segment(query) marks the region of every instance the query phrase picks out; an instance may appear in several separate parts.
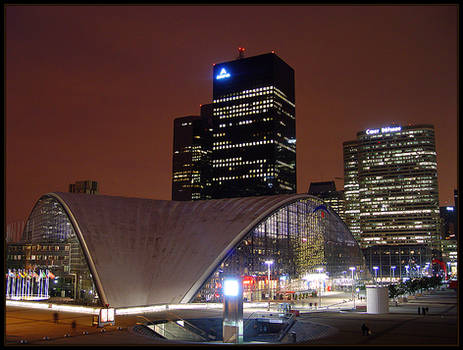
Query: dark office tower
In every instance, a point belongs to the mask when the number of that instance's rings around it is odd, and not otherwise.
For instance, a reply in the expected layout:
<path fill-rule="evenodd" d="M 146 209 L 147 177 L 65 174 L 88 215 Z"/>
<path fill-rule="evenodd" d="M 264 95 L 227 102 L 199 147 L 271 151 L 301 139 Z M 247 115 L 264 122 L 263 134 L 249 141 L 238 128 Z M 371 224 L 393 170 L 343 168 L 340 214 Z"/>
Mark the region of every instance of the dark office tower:
<path fill-rule="evenodd" d="M 201 116 L 188 116 L 174 119 L 173 163 L 172 192 L 172 200 L 183 201 L 208 199 L 207 193 L 210 156 L 210 131 L 211 127 L 210 122 L 211 109 L 210 105 L 201 106 Z"/>
<path fill-rule="evenodd" d="M 78 193 L 97 194 L 98 192 L 98 182 L 89 180 L 85 180 L 87 181 L 78 181 L 74 184 L 70 184 L 69 187 L 69 192 L 74 193 Z"/>
<path fill-rule="evenodd" d="M 312 182 L 309 187 L 308 194 L 315 196 L 321 199 L 326 203 L 340 216 L 343 221 L 345 220 L 344 213 L 344 191 L 337 191 L 336 186 L 334 181 L 329 181 L 327 182 Z"/>
<path fill-rule="evenodd" d="M 294 70 L 274 53 L 270 53 L 213 65 L 213 121 L 212 178 L 211 197 L 218 198 L 270 195 L 296 192 L 296 150 Z"/>

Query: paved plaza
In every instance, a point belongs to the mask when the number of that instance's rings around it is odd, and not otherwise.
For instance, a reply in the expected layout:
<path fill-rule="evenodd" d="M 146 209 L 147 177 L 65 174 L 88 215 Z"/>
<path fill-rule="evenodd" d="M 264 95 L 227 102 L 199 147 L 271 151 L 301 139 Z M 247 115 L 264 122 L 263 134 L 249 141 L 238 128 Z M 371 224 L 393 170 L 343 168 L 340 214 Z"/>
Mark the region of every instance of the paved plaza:
<path fill-rule="evenodd" d="M 313 345 L 454 345 L 459 345 L 457 293 L 453 290 L 436 290 L 390 307 L 388 314 L 369 314 L 359 311 L 353 311 L 351 302 L 344 299 L 345 295 L 336 295 L 322 299 L 322 309 L 316 310 L 305 305 L 299 305 L 300 315 L 290 331 L 296 333 L 296 344 Z M 186 319 L 202 317 L 221 317 L 222 313 L 221 309 L 195 310 L 175 310 L 150 314 L 121 316 L 116 316 L 116 325 L 107 327 L 104 332 L 99 328 L 92 326 L 92 315 L 67 312 L 59 312 L 59 321 L 55 324 L 52 311 L 7 306 L 5 315 L 6 325 L 4 345 L 21 344 L 21 339 L 31 345 L 91 345 L 126 345 L 175 344 L 172 342 L 141 335 L 133 331 L 133 326 L 139 323 L 144 323 L 148 320 L 181 318 Z M 266 312 L 266 309 L 245 309 L 244 320 L 256 313 Z M 373 331 L 370 336 L 362 336 L 361 327 L 363 322 Z M 429 311 L 426 315 L 418 315 L 418 307 L 428 307 Z M 283 339 L 282 343 L 291 343 L 294 339 L 288 336 Z M 71 328 L 72 321 L 76 321 L 76 329 Z"/>

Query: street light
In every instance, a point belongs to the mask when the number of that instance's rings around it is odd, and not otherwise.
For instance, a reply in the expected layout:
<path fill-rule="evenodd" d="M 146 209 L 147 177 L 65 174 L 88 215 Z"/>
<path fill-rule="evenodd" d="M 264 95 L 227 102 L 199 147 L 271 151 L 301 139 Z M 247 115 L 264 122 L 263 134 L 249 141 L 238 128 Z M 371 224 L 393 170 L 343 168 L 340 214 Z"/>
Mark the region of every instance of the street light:
<path fill-rule="evenodd" d="M 378 266 L 373 266 L 373 268 L 375 272 L 375 284 L 377 284 L 377 274 Z"/>
<path fill-rule="evenodd" d="M 352 296 L 354 308 L 355 310 L 355 305 L 354 288 L 354 272 L 356 268 L 354 267 L 349 267 L 349 270 L 351 270 L 352 276 Z"/>
<path fill-rule="evenodd" d="M 268 311 L 270 311 L 270 267 L 273 263 L 275 261 L 271 260 L 267 260 L 266 262 L 265 260 L 265 264 L 267 264 L 268 268 L 268 300 Z"/>
<path fill-rule="evenodd" d="M 409 279 L 409 265 L 405 265 L 407 276 Z"/>
<path fill-rule="evenodd" d="M 395 272 L 396 266 L 392 266 L 389 268 L 391 268 L 393 276 L 392 280 L 394 280 L 395 274 Z"/>
<path fill-rule="evenodd" d="M 316 270 L 318 271 L 319 275 L 319 307 L 321 307 L 321 273 L 323 270 L 323 268 L 317 268 Z"/>

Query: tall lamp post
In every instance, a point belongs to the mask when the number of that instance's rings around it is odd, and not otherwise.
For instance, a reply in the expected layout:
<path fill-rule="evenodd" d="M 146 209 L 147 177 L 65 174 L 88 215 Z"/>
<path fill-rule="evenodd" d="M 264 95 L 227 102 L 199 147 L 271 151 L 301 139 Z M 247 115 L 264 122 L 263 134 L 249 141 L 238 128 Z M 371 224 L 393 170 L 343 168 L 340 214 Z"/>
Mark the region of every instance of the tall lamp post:
<path fill-rule="evenodd" d="M 395 278 L 395 272 L 396 266 L 391 266 L 392 274 L 393 275 L 392 280 L 396 279 Z"/>
<path fill-rule="evenodd" d="M 355 310 L 355 305 L 354 288 L 354 272 L 356 268 L 354 267 L 349 267 L 350 271 L 351 269 L 352 277 L 352 296 L 354 308 Z"/>
<path fill-rule="evenodd" d="M 373 266 L 373 268 L 375 272 L 375 284 L 377 284 L 377 274 L 378 266 Z"/>
<path fill-rule="evenodd" d="M 271 294 L 270 287 L 270 267 L 273 263 L 273 260 L 268 260 L 264 263 L 267 264 L 268 268 L 268 311 L 270 311 L 270 292 Z"/>
<path fill-rule="evenodd" d="M 323 270 L 323 268 L 317 268 L 316 270 L 318 271 L 319 275 L 319 307 L 321 307 L 321 273 Z"/>

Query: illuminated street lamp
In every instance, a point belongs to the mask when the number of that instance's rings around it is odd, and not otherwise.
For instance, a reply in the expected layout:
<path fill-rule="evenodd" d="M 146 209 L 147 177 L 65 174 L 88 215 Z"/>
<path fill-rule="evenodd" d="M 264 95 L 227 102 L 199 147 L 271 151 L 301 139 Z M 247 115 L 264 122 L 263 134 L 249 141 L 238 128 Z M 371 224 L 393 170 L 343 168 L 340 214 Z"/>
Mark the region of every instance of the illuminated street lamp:
<path fill-rule="evenodd" d="M 408 278 L 409 276 L 409 265 L 405 265 L 407 276 Z"/>
<path fill-rule="evenodd" d="M 396 266 L 391 266 L 390 269 L 391 267 L 393 278 L 392 278 L 394 281 L 395 273 Z"/>
<path fill-rule="evenodd" d="M 377 284 L 377 274 L 378 266 L 373 266 L 373 268 L 375 272 L 375 284 Z"/>
<path fill-rule="evenodd" d="M 319 307 L 321 307 L 321 273 L 323 270 L 323 268 L 318 268 L 316 269 L 319 274 Z"/>
<path fill-rule="evenodd" d="M 355 310 L 355 305 L 354 288 L 354 272 L 356 268 L 354 267 L 349 267 L 349 270 L 351 270 L 352 276 L 352 296 L 354 308 Z"/>
<path fill-rule="evenodd" d="M 270 311 L 270 267 L 273 263 L 275 261 L 271 260 L 267 260 L 266 262 L 265 260 L 265 264 L 267 264 L 268 268 L 268 300 L 268 311 Z"/>

